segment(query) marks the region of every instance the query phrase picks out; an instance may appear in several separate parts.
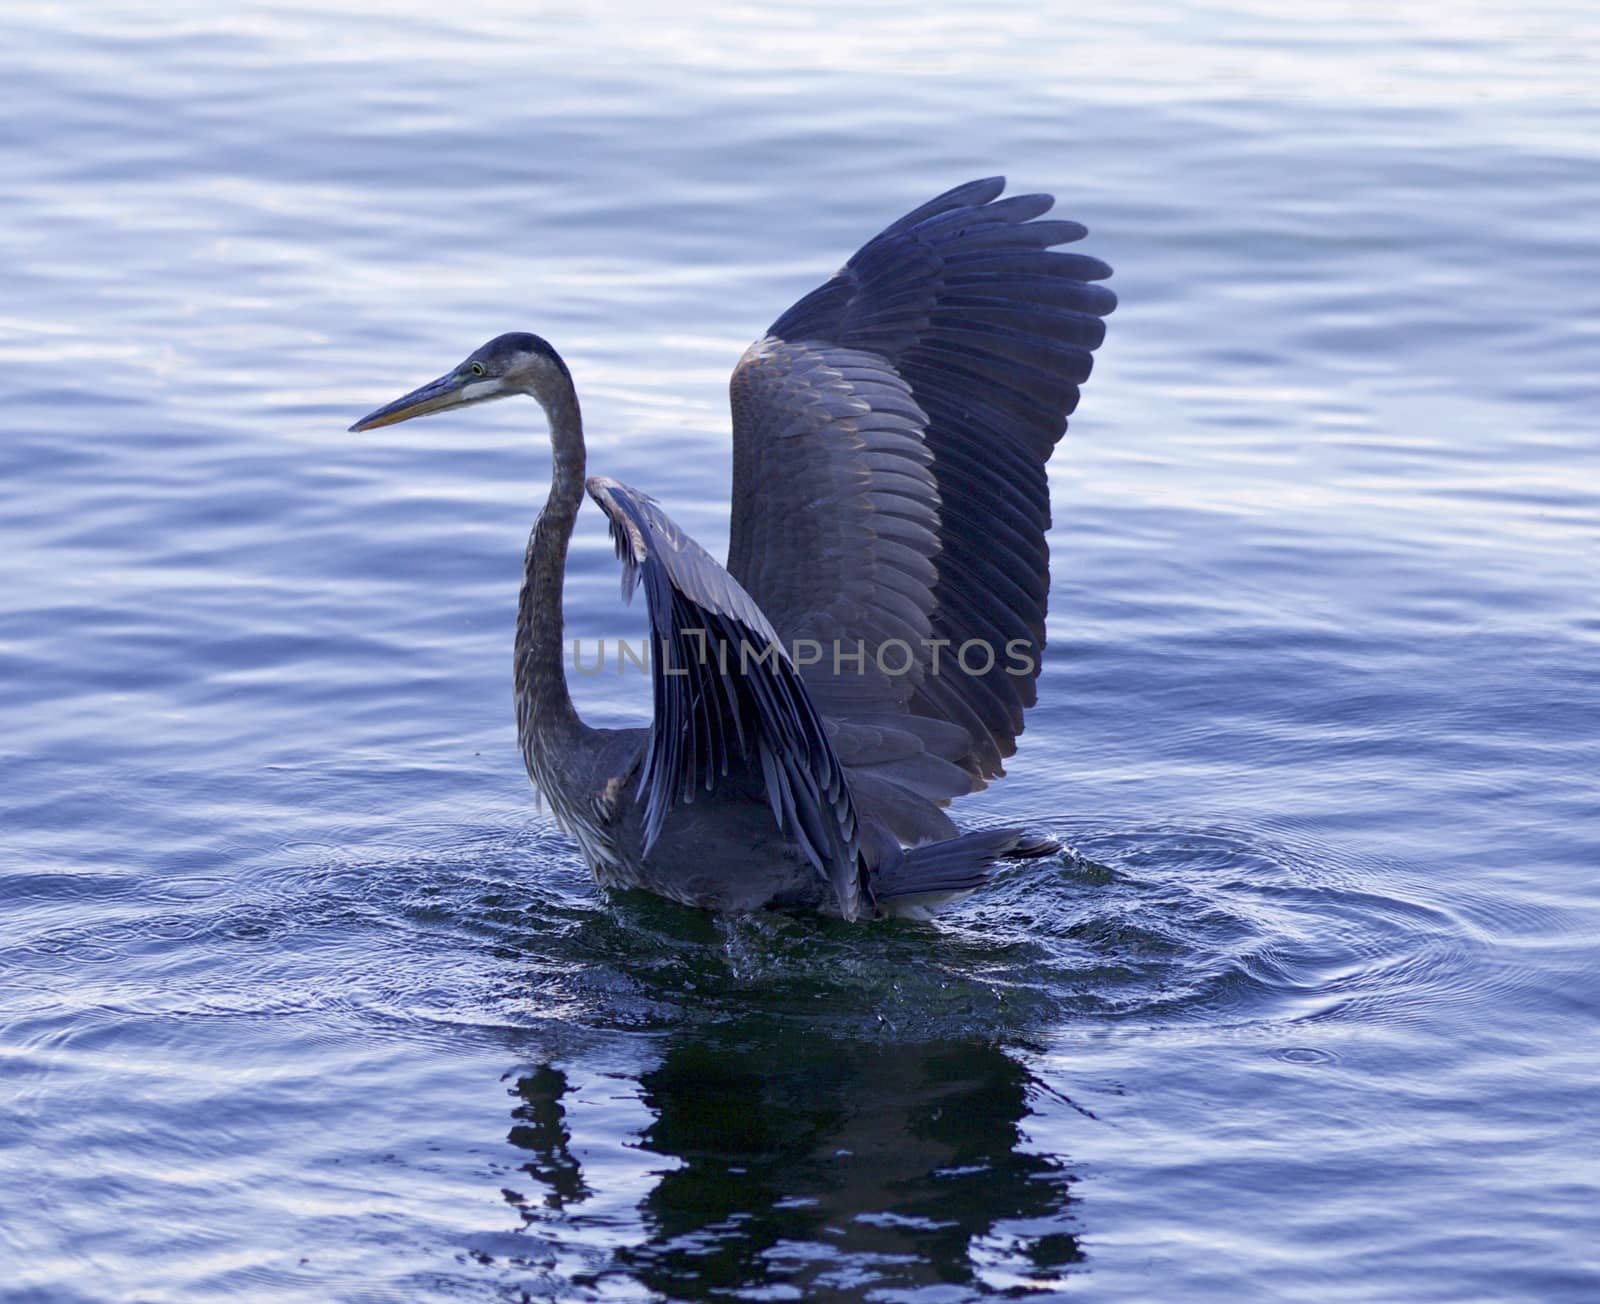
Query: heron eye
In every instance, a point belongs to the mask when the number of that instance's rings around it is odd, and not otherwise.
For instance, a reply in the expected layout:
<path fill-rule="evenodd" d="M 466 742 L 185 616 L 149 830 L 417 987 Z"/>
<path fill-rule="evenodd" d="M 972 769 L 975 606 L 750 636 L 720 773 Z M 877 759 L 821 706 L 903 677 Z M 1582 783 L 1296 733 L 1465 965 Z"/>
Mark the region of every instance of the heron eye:
<path fill-rule="evenodd" d="M 486 374 L 484 366 L 478 362 L 473 362 L 469 368 L 474 376 L 481 377 Z"/>

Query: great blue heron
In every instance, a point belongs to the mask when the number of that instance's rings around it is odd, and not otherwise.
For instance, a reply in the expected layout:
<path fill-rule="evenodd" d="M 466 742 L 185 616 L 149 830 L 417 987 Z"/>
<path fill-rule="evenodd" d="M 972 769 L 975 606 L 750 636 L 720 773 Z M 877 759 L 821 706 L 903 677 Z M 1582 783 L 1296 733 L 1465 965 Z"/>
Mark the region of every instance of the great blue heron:
<path fill-rule="evenodd" d="M 552 484 L 527 546 L 515 641 L 515 703 L 526 769 L 602 885 L 639 886 L 684 903 L 727 911 L 798 907 L 855 917 L 915 911 L 978 887 L 995 859 L 1056 849 L 1014 828 L 960 833 L 941 807 L 999 775 L 1033 701 L 1045 636 L 1050 512 L 1045 465 L 1075 406 L 1116 296 L 1098 284 L 1111 270 L 1095 257 L 1051 251 L 1087 234 L 1077 222 L 1039 219 L 1054 203 L 1048 194 L 1001 197 L 1003 177 L 961 185 L 912 211 L 866 244 L 835 276 L 794 305 L 744 355 L 732 375 L 733 499 L 728 567 L 717 564 L 647 496 L 605 477 L 587 479 L 580 406 L 568 368 L 547 341 L 526 332 L 497 336 L 448 373 L 362 418 L 354 432 L 513 394 L 530 394 L 546 412 L 552 444 Z M 593 729 L 577 718 L 563 671 L 562 574 L 584 487 L 609 518 L 628 597 L 643 580 L 652 635 L 654 720 L 649 729 Z"/>

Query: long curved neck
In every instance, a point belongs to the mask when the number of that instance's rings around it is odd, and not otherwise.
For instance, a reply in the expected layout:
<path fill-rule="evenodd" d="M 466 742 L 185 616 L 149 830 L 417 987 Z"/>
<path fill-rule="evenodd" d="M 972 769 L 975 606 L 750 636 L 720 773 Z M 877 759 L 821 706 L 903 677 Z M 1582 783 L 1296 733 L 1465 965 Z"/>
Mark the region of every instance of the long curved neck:
<path fill-rule="evenodd" d="M 563 634 L 562 592 L 568 545 L 584 490 L 585 454 L 580 407 L 570 380 L 535 393 L 548 418 L 552 448 L 552 478 L 548 498 L 532 529 L 525 556 L 525 574 L 520 596 L 516 633 L 514 677 L 519 739 L 531 775 L 553 802 L 559 795 L 549 790 L 548 777 L 555 773 L 547 760 L 549 748 L 562 748 L 582 729 L 567 687 L 562 654 Z"/>

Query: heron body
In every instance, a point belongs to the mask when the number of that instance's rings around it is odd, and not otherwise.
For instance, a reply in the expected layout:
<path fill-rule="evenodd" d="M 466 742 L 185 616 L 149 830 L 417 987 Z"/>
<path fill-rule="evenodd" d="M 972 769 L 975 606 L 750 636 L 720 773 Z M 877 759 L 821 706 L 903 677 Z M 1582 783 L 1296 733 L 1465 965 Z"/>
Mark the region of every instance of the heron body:
<path fill-rule="evenodd" d="M 520 332 L 491 339 L 451 372 L 362 418 L 355 431 L 518 393 L 533 396 L 547 414 L 553 454 L 550 493 L 529 537 L 516 631 L 514 680 L 519 739 L 528 772 L 602 885 L 642 887 L 686 904 L 726 911 L 807 908 L 854 918 L 919 910 L 979 887 L 995 859 L 1054 849 L 1015 828 L 959 833 L 943 807 L 1000 775 L 1035 697 L 1047 608 L 1049 500 L 1045 464 L 1064 430 L 1115 302 L 1102 261 L 1054 249 L 1086 234 L 1078 223 L 1040 219 L 1054 202 L 1043 194 L 1002 197 L 1003 178 L 961 185 L 906 215 L 866 244 L 841 271 L 785 312 L 739 362 L 732 379 L 734 498 L 727 566 L 710 557 L 646 494 L 587 472 L 581 411 L 569 369 L 544 339 Z M 652 633 L 653 724 L 646 729 L 594 729 L 577 717 L 563 669 L 562 590 L 567 548 L 585 489 L 608 516 L 628 596 L 644 588 Z"/>

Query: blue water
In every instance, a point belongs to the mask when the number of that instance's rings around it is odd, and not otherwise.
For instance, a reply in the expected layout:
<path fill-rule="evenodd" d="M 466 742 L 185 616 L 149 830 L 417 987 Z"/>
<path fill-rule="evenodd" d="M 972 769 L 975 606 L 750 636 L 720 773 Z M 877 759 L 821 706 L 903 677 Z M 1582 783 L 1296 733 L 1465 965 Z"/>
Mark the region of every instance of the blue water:
<path fill-rule="evenodd" d="M 999 1292 L 1106 1300 L 1586 1300 L 1600 1297 L 1600 974 L 1600 251 L 1600 96 L 1592 73 L 1600 16 L 1586 5 L 1189 4 L 1099 12 L 961 2 L 704 9 L 401 5 L 334 15 L 318 4 L 177 2 L 158 20 L 116 4 L 8 6 L 0 20 L 0 396 L 0 1025 L 0 1298 L 10 1301 L 841 1299 L 950 1302 Z M 508 653 L 522 546 L 548 467 L 533 405 L 513 402 L 354 437 L 344 427 L 504 329 L 537 329 L 568 357 L 586 405 L 593 469 L 650 491 L 715 553 L 727 538 L 726 375 L 746 343 L 876 229 L 941 188 L 998 170 L 1085 222 L 1123 303 L 1053 472 L 1050 658 L 1012 775 L 962 812 L 1051 828 L 1074 853 L 1018 867 L 934 925 L 711 918 L 648 899 L 605 899 L 528 789 L 514 742 Z M 599 514 L 586 508 L 572 554 L 567 610 L 580 639 L 636 637 Z M 636 673 L 578 683 L 591 720 L 642 721 L 649 687 Z"/>

